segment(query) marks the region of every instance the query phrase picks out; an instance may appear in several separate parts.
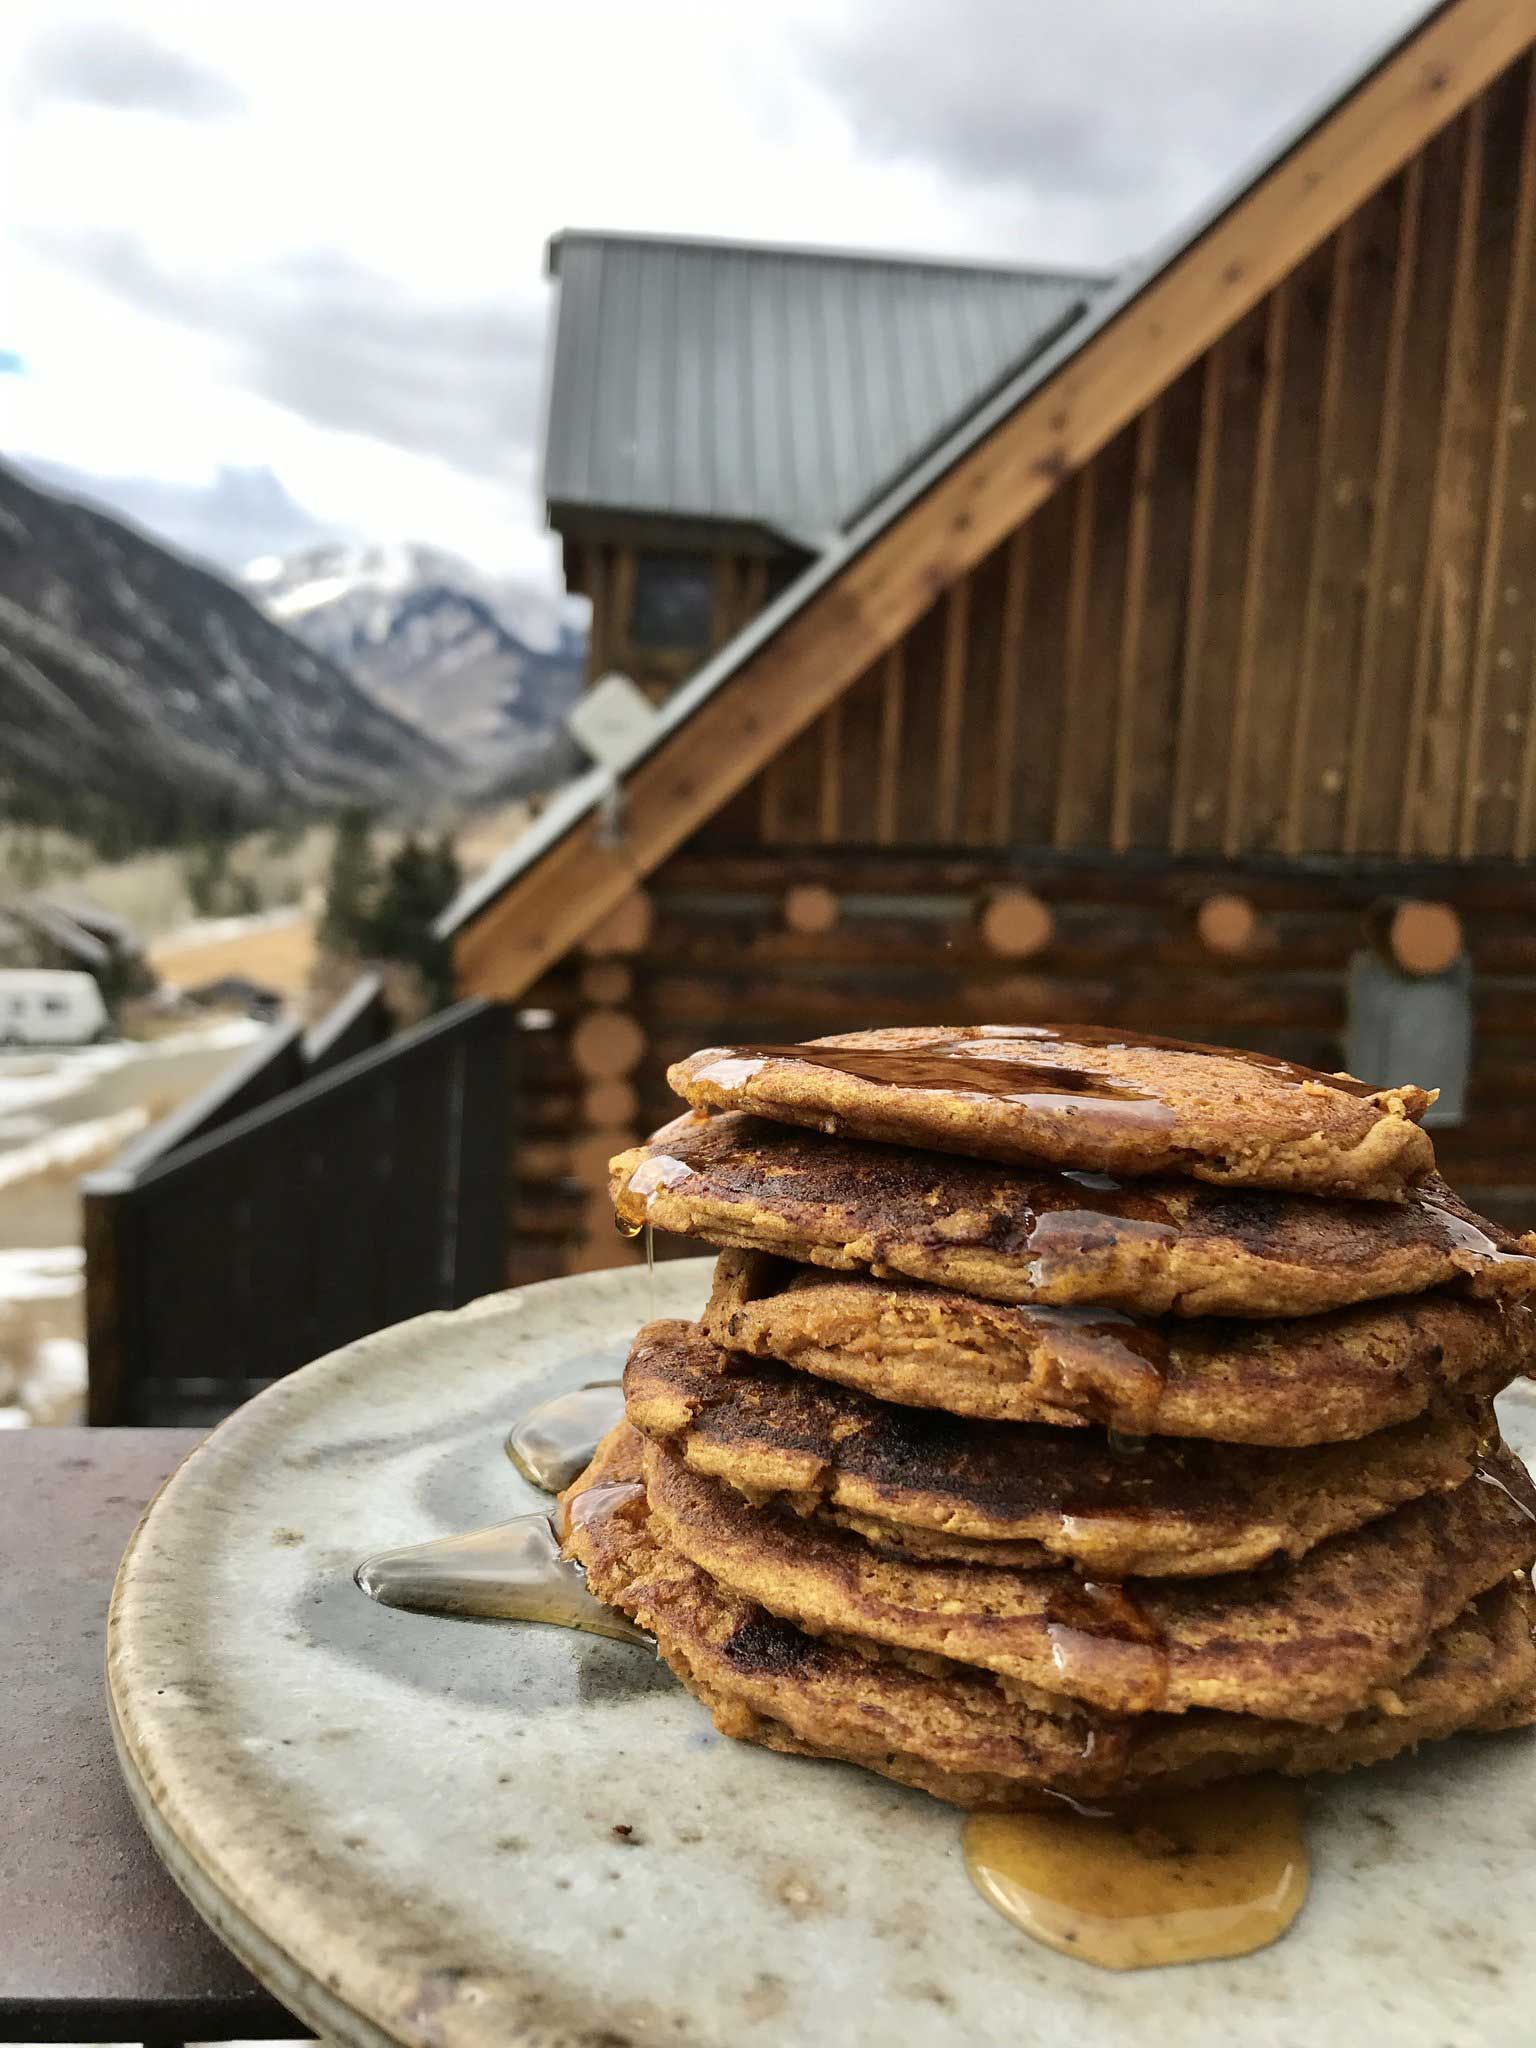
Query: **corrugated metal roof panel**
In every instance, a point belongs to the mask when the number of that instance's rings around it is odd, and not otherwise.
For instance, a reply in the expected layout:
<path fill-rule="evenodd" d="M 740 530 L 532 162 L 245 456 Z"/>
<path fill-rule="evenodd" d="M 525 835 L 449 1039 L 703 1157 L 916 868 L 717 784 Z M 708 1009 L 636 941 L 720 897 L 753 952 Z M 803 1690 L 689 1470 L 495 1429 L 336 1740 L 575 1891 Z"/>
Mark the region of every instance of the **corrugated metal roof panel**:
<path fill-rule="evenodd" d="M 545 494 L 550 503 L 761 525 L 818 547 L 1105 285 L 1103 278 L 817 250 L 568 231 L 549 244 L 559 295 L 545 458 Z"/>

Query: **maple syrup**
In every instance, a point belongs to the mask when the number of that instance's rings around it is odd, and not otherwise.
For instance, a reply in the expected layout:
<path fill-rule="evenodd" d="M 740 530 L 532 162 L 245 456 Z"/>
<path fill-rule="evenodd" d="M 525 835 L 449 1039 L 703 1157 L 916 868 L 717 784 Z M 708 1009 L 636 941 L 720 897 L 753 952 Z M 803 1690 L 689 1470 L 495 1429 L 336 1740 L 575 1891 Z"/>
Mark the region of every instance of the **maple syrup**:
<path fill-rule="evenodd" d="M 1142 1612 L 1121 1583 L 1071 1580 L 1053 1590 L 1046 1601 L 1045 1620 L 1054 1665 L 1061 1675 L 1064 1690 L 1072 1694 L 1086 1687 L 1089 1695 L 1103 1697 L 1106 1686 L 1120 1696 L 1124 1713 L 1157 1712 L 1167 1705 L 1170 1655 L 1162 1631 Z"/>
<path fill-rule="evenodd" d="M 1057 1108 L 1062 1097 L 1094 1102 L 1115 1121 L 1166 1127 L 1176 1119 L 1172 1106 L 1153 1090 L 1116 1077 L 1033 1056 L 1034 1049 L 1089 1047 L 1110 1051 L 1145 1049 L 1242 1062 L 1298 1088 L 1316 1084 L 1363 1099 L 1378 1093 L 1375 1087 L 1346 1075 L 1324 1073 L 1271 1055 L 1160 1036 L 1086 1026 L 984 1026 L 963 1034 L 937 1035 L 928 1045 L 905 1047 L 847 1047 L 814 1045 L 750 1045 L 728 1048 L 698 1071 L 694 1079 L 723 1088 L 738 1087 L 754 1078 L 770 1060 L 792 1060 L 858 1079 L 907 1089 L 956 1091 L 1010 1101 L 1031 1109 Z M 991 1058 L 975 1049 L 988 1043 L 1017 1045 L 1030 1049 L 1023 1058 Z"/>
<path fill-rule="evenodd" d="M 528 1483 L 550 1493 L 559 1493 L 569 1486 L 591 1461 L 599 1443 L 623 1418 L 622 1381 L 598 1381 L 542 1402 L 526 1412 L 513 1427 L 505 1441 L 506 1454 Z"/>
<path fill-rule="evenodd" d="M 1193 1790 L 1149 1795 L 1106 1811 L 1063 1801 L 1049 1812 L 971 1815 L 964 1825 L 963 1848 L 968 1873 L 987 1902 L 1038 1942 L 1103 1968 L 1122 1970 L 1243 1955 L 1276 1941 L 1293 1922 L 1306 1896 L 1308 1868 L 1298 1785 L 1273 1778 L 1251 1778 Z"/>
<path fill-rule="evenodd" d="M 628 1642 L 649 1644 L 653 1640 L 618 1610 L 598 1601 L 587 1589 L 581 1566 L 561 1556 L 560 1543 L 549 1516 L 537 1513 L 497 1526 L 377 1553 L 358 1565 L 353 1578 L 362 1591 L 383 1605 L 424 1613 L 534 1622 L 560 1626 Z M 599 1511 L 618 1504 L 605 1498 L 587 1511 Z M 574 1496 L 567 1508 L 579 1511 L 586 1493 Z M 590 1488 L 590 1494 L 609 1496 L 619 1488 Z"/>
<path fill-rule="evenodd" d="M 1100 1307 L 1082 1308 L 1068 1306 L 1031 1308 L 1026 1312 L 1032 1322 L 1053 1337 L 1055 1381 L 1064 1402 L 1126 1436 L 1153 1435 L 1164 1395 L 1170 1356 L 1169 1341 L 1160 1329 L 1129 1314 Z"/>

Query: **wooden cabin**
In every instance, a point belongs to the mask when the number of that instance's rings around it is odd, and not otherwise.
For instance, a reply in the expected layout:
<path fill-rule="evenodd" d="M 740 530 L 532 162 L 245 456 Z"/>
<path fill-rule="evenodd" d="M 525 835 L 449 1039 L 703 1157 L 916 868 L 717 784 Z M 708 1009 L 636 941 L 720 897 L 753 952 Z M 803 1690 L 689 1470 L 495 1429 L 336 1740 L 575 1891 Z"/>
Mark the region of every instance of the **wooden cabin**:
<path fill-rule="evenodd" d="M 787 1039 L 876 1023 L 1090 1019 L 1251 1046 L 1313 1063 L 1445 1083 L 1437 1145 L 1446 1170 L 1489 1212 L 1536 1217 L 1536 254 L 1536 15 L 1505 0 L 1449 0 L 1277 148 L 1269 162 L 991 394 L 672 697 L 611 788 L 599 773 L 578 782 L 449 914 L 461 991 L 517 1005 L 525 1064 L 508 1279 L 519 1282 L 632 1256 L 613 1230 L 602 1180 L 607 1157 L 672 1112 L 666 1063 L 711 1041 Z M 612 612 L 603 614 L 604 663 L 624 659 Z"/>
<path fill-rule="evenodd" d="M 588 681 L 617 668 L 659 701 L 755 616 L 904 472 L 1107 287 L 1093 275 L 758 244 L 567 230 L 549 241 L 545 265 L 557 288 L 545 457 L 545 493 L 550 524 L 561 537 L 567 588 L 592 602 Z"/>

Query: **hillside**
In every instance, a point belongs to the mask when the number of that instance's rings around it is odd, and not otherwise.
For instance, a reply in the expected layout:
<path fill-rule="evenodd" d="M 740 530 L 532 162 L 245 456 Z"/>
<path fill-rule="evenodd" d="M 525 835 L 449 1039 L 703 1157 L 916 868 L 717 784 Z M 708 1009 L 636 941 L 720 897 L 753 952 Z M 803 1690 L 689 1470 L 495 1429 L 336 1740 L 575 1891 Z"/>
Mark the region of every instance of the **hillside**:
<path fill-rule="evenodd" d="M 562 736 L 563 719 L 581 691 L 585 640 L 572 603 L 508 578 L 494 577 L 441 550 L 426 547 L 328 544 L 254 562 L 246 570 L 246 586 L 265 611 L 316 650 L 341 664 L 387 708 L 414 724 L 469 762 L 480 785 L 537 787 L 570 772 L 571 749 Z"/>
<path fill-rule="evenodd" d="M 459 768 L 448 751 L 367 694 L 333 661 L 305 646 L 222 580 L 96 509 L 48 494 L 0 467 L 0 820 L 62 824 L 110 849 L 310 813 L 351 801 L 387 805 L 429 796 L 455 779 Z"/>

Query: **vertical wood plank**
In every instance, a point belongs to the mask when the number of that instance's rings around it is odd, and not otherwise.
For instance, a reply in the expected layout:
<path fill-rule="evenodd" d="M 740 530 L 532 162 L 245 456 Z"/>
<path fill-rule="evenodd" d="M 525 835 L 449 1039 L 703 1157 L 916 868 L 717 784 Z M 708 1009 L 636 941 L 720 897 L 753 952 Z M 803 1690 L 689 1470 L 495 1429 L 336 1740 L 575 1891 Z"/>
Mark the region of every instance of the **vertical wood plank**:
<path fill-rule="evenodd" d="M 818 819 L 818 836 L 823 845 L 833 845 L 841 835 L 842 804 L 844 698 L 837 698 L 828 708 L 818 723 L 820 738 L 820 761 Z"/>
<path fill-rule="evenodd" d="M 940 681 L 940 750 L 938 770 L 936 827 L 940 844 L 951 844 L 956 840 L 960 789 L 961 740 L 963 723 L 972 580 L 966 575 L 953 584 L 944 602 L 943 648 Z"/>
<path fill-rule="evenodd" d="M 1114 765 L 1109 842 L 1117 852 L 1127 850 L 1132 838 L 1132 793 L 1138 722 L 1137 716 L 1141 645 L 1145 616 L 1149 532 L 1162 412 L 1161 401 L 1156 399 L 1144 410 L 1136 430 L 1131 509 L 1126 554 L 1114 731 Z"/>
<path fill-rule="evenodd" d="M 1406 758 L 1403 770 L 1398 852 L 1450 852 L 1456 799 L 1453 777 L 1459 751 L 1446 729 L 1460 717 L 1466 665 L 1465 560 L 1467 549 L 1466 415 L 1472 400 L 1471 298 L 1476 258 L 1476 226 L 1481 195 L 1486 99 L 1478 99 L 1461 120 L 1464 131 L 1447 330 L 1444 391 L 1435 446 L 1428 541 L 1418 595 L 1417 632 Z"/>
<path fill-rule="evenodd" d="M 898 836 L 905 680 L 905 641 L 897 641 L 884 656 L 881 666 L 881 720 L 877 776 L 878 794 L 876 836 L 880 845 L 894 844 Z"/>
<path fill-rule="evenodd" d="M 1128 846 L 1162 848 L 1169 844 L 1179 718 L 1179 696 L 1193 534 L 1192 523 L 1203 406 L 1204 367 L 1197 362 L 1160 399 L 1156 460 L 1149 493 L 1143 616 L 1138 630 L 1127 800 L 1124 827 Z"/>
<path fill-rule="evenodd" d="M 1404 424 L 1402 403 L 1408 336 L 1419 262 L 1420 225 L 1423 205 L 1424 158 L 1414 157 L 1405 170 L 1387 350 L 1383 369 L 1381 419 L 1372 496 L 1372 520 L 1346 794 L 1344 850 L 1355 854 L 1374 841 L 1367 802 L 1373 775 L 1372 748 L 1390 581 L 1392 523 L 1391 512 Z"/>
<path fill-rule="evenodd" d="M 1192 786 L 1199 713 L 1199 685 L 1203 667 L 1223 399 L 1224 343 L 1218 340 L 1208 352 L 1203 366 L 1201 408 L 1187 581 L 1187 598 L 1176 722 L 1176 742 L 1169 836 L 1171 851 L 1182 854 L 1192 843 L 1191 826 Z"/>
<path fill-rule="evenodd" d="M 1508 850 L 1524 792 L 1506 796 L 1509 741 L 1518 737 L 1520 715 L 1508 686 L 1517 663 L 1515 624 L 1531 617 L 1536 577 L 1536 523 L 1517 499 L 1514 510 L 1515 535 L 1510 532 L 1511 469 L 1516 450 L 1529 454 L 1528 408 L 1522 401 L 1522 373 L 1529 374 L 1532 245 L 1536 238 L 1536 60 L 1528 60 L 1523 68 L 1514 209 L 1509 231 L 1511 269 L 1503 313 L 1484 527 L 1483 553 L 1460 782 L 1461 800 L 1456 849 L 1461 858 Z M 1506 180 L 1505 152 L 1496 146 L 1490 159 L 1489 190 L 1495 201 Z"/>
<path fill-rule="evenodd" d="M 1287 278 L 1270 295 L 1265 322 L 1264 367 L 1248 515 L 1247 549 L 1238 633 L 1230 761 L 1223 844 L 1229 855 L 1245 842 L 1249 750 L 1253 718 L 1258 625 L 1263 594 L 1267 536 L 1272 502 L 1276 437 L 1282 393 L 1291 284 Z"/>
<path fill-rule="evenodd" d="M 610 667 L 616 666 L 627 671 L 633 663 L 632 632 L 636 566 L 635 550 L 627 544 L 612 548 L 609 582 L 610 611 L 605 641 L 605 664 Z"/>
<path fill-rule="evenodd" d="M 1076 778 L 1079 766 L 1079 742 L 1084 720 L 1085 659 L 1095 511 L 1096 464 L 1091 463 L 1077 473 L 1072 484 L 1071 550 L 1066 601 L 1063 673 L 1063 743 L 1057 766 L 1053 842 L 1058 847 L 1070 842 L 1076 811 Z"/>
<path fill-rule="evenodd" d="M 1318 640 L 1327 567 L 1326 546 L 1331 531 L 1329 521 L 1337 477 L 1339 415 L 1355 243 L 1355 220 L 1352 216 L 1335 234 L 1330 255 L 1330 289 L 1325 338 L 1314 498 L 1301 624 L 1301 642 L 1283 828 L 1283 848 L 1293 856 L 1301 851 L 1306 839 L 1308 790 L 1322 767 L 1311 759 L 1313 715 L 1320 655 Z"/>
<path fill-rule="evenodd" d="M 991 844 L 1002 847 L 1010 843 L 1012 831 L 1012 799 L 1015 779 L 1022 663 L 1024 656 L 1024 629 L 1030 570 L 1030 525 L 1016 529 L 1006 544 L 1005 586 L 1000 630 L 996 746 L 993 764 L 990 827 Z"/>
<path fill-rule="evenodd" d="M 924 613 L 906 636 L 901 763 L 898 785 L 898 840 L 929 847 L 937 842 L 940 832 L 939 769 L 942 751 L 941 707 L 947 609 L 942 596 Z"/>

